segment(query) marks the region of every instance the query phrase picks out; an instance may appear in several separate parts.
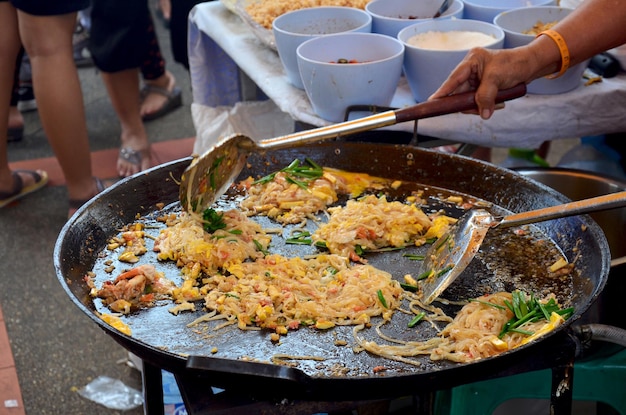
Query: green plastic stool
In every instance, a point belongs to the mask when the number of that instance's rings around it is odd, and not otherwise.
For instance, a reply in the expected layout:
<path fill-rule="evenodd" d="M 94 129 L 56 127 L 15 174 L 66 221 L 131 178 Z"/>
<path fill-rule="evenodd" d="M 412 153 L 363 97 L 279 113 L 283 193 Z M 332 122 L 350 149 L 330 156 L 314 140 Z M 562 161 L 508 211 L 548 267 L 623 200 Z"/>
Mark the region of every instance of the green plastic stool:
<path fill-rule="evenodd" d="M 437 394 L 435 404 L 435 414 L 465 415 L 492 414 L 500 404 L 512 399 L 550 399 L 551 389 L 551 369 L 547 369 L 463 385 Z M 620 348 L 618 352 L 609 355 L 597 353 L 591 358 L 575 362 L 574 369 L 573 399 L 577 401 L 590 401 L 601 402 L 610 406 L 621 414 L 626 415 L 626 349 Z"/>

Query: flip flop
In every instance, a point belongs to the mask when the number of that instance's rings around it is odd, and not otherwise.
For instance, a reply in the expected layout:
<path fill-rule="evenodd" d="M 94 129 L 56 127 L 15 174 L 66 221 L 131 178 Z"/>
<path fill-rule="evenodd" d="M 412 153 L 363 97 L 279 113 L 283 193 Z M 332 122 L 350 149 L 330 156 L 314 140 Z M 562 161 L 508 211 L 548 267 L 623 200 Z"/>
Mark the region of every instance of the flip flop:
<path fill-rule="evenodd" d="M 145 152 L 147 150 L 136 150 L 132 148 L 128 147 L 122 147 L 119 152 L 118 159 L 131 164 L 137 167 L 140 171 L 144 170 L 142 169 L 143 161 L 143 157 L 142 152 Z"/>
<path fill-rule="evenodd" d="M 30 170 L 17 170 L 12 172 L 12 176 L 14 181 L 14 185 L 12 191 L 6 192 L 0 192 L 0 209 L 19 199 L 31 193 L 44 187 L 48 181 L 48 176 L 46 172 L 40 170 L 36 171 Z M 28 186 L 24 186 L 23 180 L 19 173 L 22 173 L 30 175 L 35 179 L 34 183 Z"/>
<path fill-rule="evenodd" d="M 164 104 L 156 111 L 142 116 L 142 121 L 149 121 L 157 119 L 182 106 L 182 90 L 178 87 L 174 87 L 170 92 L 167 89 L 146 84 L 141 89 L 141 94 L 142 101 L 151 93 L 162 95 L 167 98 Z"/>
<path fill-rule="evenodd" d="M 10 142 L 17 142 L 22 140 L 23 139 L 24 127 L 9 127 L 7 131 L 7 141 Z"/>

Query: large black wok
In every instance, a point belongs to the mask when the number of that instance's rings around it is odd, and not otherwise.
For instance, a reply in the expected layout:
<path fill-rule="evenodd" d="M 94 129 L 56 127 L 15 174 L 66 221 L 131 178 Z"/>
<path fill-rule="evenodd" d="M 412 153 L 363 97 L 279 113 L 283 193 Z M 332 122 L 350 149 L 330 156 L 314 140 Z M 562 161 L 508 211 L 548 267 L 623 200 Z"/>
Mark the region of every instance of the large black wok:
<path fill-rule="evenodd" d="M 397 397 L 482 379 L 524 362 L 525 370 L 533 369 L 527 361 L 541 360 L 545 350 L 567 336 L 569 326 L 587 310 L 603 289 L 610 269 L 610 251 L 602 230 L 587 216 L 571 217 L 535 225 L 555 242 L 569 260 L 576 263 L 570 288 L 557 288 L 561 300 L 576 308 L 575 315 L 563 325 L 540 340 L 501 355 L 467 364 L 435 362 L 424 356 L 421 366 L 405 365 L 363 353 L 355 354 L 351 348 L 352 340 L 351 327 L 320 333 L 306 328 L 291 332 L 277 345 L 269 342 L 267 332 L 244 332 L 233 327 L 203 335 L 194 332 L 184 325 L 203 313 L 173 315 L 168 312 L 169 304 L 137 312 L 127 318 L 134 333 L 132 337 L 118 332 L 100 319 L 82 277 L 93 268 L 107 242 L 123 225 L 133 222 L 137 215 L 146 215 L 156 211 L 159 203 L 171 204 L 178 201 L 177 180 L 191 159 L 183 159 L 150 170 L 120 182 L 102 193 L 82 208 L 63 228 L 55 247 L 54 260 L 58 278 L 73 302 L 89 317 L 126 348 L 151 364 L 178 374 L 208 380 L 212 385 L 267 397 L 293 397 L 314 400 L 353 400 Z M 240 178 L 264 175 L 283 167 L 296 158 L 310 157 L 321 165 L 420 183 L 474 196 L 514 212 L 539 208 L 567 201 L 565 197 L 549 188 L 511 171 L 469 158 L 410 147 L 349 142 L 334 142 L 269 152 L 264 155 L 252 155 Z M 538 281 L 516 277 L 515 282 L 495 278 L 484 269 L 491 258 L 500 264 L 516 258 L 499 257 L 498 247 L 493 247 L 467 272 L 474 275 L 459 278 L 451 292 L 475 294 L 477 284 L 495 284 L 500 288 L 511 290 L 518 284 L 542 285 Z M 397 257 L 371 258 L 372 264 L 385 267 L 399 279 L 416 265 Z M 325 356 L 327 362 L 297 361 L 293 367 L 267 363 L 275 353 Z M 397 337 L 410 338 L 416 333 L 406 328 L 406 321 L 382 329 Z M 178 270 L 173 264 L 158 264 L 168 277 L 175 278 Z M 336 338 L 347 339 L 349 346 L 340 347 L 333 343 Z M 375 366 L 383 366 L 386 370 L 374 374 Z M 347 370 L 336 371 L 337 365 Z M 218 353 L 210 353 L 217 346 Z M 242 360 L 245 356 L 255 361 Z"/>

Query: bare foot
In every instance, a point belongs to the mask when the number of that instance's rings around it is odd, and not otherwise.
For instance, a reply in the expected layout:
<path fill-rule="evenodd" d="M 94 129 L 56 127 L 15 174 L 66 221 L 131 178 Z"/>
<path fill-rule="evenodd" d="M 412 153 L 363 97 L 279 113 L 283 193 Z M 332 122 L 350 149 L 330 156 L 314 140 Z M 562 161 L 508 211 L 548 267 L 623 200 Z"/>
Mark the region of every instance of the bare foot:
<path fill-rule="evenodd" d="M 0 193 L 8 193 L 12 192 L 15 186 L 15 177 L 14 179 L 13 174 L 10 170 L 8 175 L 4 176 L 0 180 Z M 36 183 L 36 179 L 33 175 L 23 171 L 18 171 L 16 172 L 22 180 L 22 184 L 25 189 L 32 186 Z M 36 172 L 42 175 L 46 173 L 40 170 L 36 170 Z"/>
<path fill-rule="evenodd" d="M 10 106 L 9 109 L 8 128 L 19 128 L 24 126 L 24 119 L 20 111 L 19 111 L 17 106 Z"/>
<path fill-rule="evenodd" d="M 160 110 L 167 103 L 168 97 L 162 94 L 155 92 L 149 92 L 144 95 L 141 103 L 140 114 L 142 118 L 148 115 L 153 114 Z M 145 84 L 165 90 L 171 93 L 176 86 L 176 79 L 168 70 L 161 77 L 150 81 L 145 81 Z"/>
<path fill-rule="evenodd" d="M 138 130 L 128 129 L 122 129 L 121 140 L 121 147 L 117 162 L 117 170 L 120 177 L 127 177 L 149 168 L 153 166 L 151 147 L 144 128 L 140 122 Z"/>
<path fill-rule="evenodd" d="M 127 177 L 152 167 L 152 156 L 150 148 L 139 149 L 137 150 L 130 147 L 121 147 L 117 162 L 117 169 L 120 177 Z"/>

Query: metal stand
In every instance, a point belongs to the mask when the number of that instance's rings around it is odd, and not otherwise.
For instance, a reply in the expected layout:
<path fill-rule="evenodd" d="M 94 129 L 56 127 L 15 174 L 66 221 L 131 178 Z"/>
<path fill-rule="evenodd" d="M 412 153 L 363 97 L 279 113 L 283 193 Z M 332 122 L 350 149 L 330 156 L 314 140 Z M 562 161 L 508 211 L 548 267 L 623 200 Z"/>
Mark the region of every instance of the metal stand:
<path fill-rule="evenodd" d="M 465 383 L 549 368 L 552 370 L 551 402 L 551 415 L 569 415 L 572 409 L 573 367 L 579 344 L 569 333 L 565 332 L 544 341 L 545 345 L 540 355 L 532 354 L 518 361 L 514 366 L 489 374 L 468 372 L 460 374 L 456 382 L 448 380 L 443 384 L 434 382 L 430 385 L 419 384 L 414 387 L 421 393 L 407 397 L 395 397 L 388 399 L 340 401 L 330 401 L 295 399 L 265 399 L 254 396 L 254 384 L 242 382 L 240 387 L 213 394 L 211 379 L 188 370 L 174 374 L 189 415 L 241 415 L 253 413 L 269 415 L 308 415 L 323 412 L 330 413 L 356 410 L 370 414 L 388 414 L 390 403 L 397 399 L 410 399 L 413 413 L 427 415 L 434 415 L 434 396 L 438 390 L 449 388 Z M 144 361 L 143 370 L 145 413 L 151 415 L 162 415 L 164 411 L 161 373 L 161 369 Z"/>

